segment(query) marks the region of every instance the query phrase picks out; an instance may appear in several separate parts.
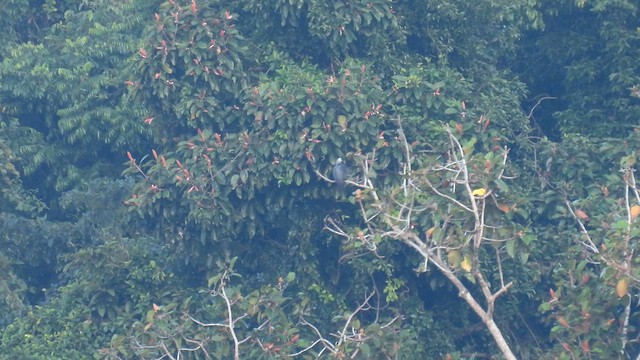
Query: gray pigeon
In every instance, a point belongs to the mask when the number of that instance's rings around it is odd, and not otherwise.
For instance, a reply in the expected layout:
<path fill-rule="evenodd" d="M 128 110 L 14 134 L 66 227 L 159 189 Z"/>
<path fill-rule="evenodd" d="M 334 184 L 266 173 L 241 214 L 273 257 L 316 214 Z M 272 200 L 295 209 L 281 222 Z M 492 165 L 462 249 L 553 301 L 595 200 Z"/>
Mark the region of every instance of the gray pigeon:
<path fill-rule="evenodd" d="M 349 170 L 347 166 L 342 159 L 343 158 L 338 158 L 332 172 L 333 178 L 337 185 L 340 190 L 345 189 L 345 182 L 348 177 Z"/>

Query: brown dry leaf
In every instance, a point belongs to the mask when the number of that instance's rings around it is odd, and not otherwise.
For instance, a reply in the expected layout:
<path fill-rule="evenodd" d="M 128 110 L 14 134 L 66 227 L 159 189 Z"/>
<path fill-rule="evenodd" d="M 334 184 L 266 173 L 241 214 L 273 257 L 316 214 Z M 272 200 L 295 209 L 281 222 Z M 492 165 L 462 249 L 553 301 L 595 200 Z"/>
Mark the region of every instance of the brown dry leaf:
<path fill-rule="evenodd" d="M 639 214 L 640 216 L 640 205 L 633 205 L 632 207 L 631 205 L 630 212 L 631 218 L 634 219 L 638 217 Z"/>

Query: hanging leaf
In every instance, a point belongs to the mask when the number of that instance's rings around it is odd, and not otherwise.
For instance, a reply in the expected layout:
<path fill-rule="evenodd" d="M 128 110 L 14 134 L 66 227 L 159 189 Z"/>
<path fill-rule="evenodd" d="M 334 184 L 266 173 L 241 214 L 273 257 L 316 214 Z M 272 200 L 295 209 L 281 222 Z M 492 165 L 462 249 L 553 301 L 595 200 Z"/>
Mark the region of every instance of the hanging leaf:
<path fill-rule="evenodd" d="M 472 268 L 472 259 L 470 254 L 465 254 L 463 261 L 460 264 L 461 268 L 468 272 L 471 272 Z"/>
<path fill-rule="evenodd" d="M 627 278 L 622 278 L 617 282 L 616 289 L 616 293 L 620 299 L 621 298 L 623 297 L 628 293 L 628 289 L 629 283 Z"/>
<path fill-rule="evenodd" d="M 449 265 L 453 267 L 457 267 L 459 263 L 460 259 L 460 255 L 459 251 L 455 250 L 451 250 L 447 255 L 447 258 Z"/>
<path fill-rule="evenodd" d="M 511 258 L 515 258 L 516 244 L 516 239 L 511 239 L 506 242 L 506 247 L 507 253 Z"/>
<path fill-rule="evenodd" d="M 429 228 L 426 232 L 427 237 L 431 237 L 436 229 L 435 227 L 430 227 L 432 228 Z"/>

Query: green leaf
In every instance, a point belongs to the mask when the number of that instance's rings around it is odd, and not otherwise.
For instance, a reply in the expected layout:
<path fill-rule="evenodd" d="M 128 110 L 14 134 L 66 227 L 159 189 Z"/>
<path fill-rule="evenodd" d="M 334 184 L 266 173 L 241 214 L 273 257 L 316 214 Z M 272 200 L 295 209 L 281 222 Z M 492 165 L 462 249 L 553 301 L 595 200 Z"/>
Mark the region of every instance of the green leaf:
<path fill-rule="evenodd" d="M 216 275 L 208 279 L 208 283 L 207 284 L 208 288 L 212 288 L 214 284 L 217 284 L 220 280 L 220 275 Z"/>
<path fill-rule="evenodd" d="M 501 179 L 497 178 L 499 179 L 494 179 L 494 182 L 499 190 L 505 193 L 507 193 L 509 192 L 509 188 L 507 184 Z"/>
<path fill-rule="evenodd" d="M 506 247 L 507 253 L 511 258 L 515 258 L 516 246 L 517 239 L 510 239 L 506 241 Z"/>
<path fill-rule="evenodd" d="M 154 310 L 152 309 L 153 310 L 148 310 L 146 314 L 145 321 L 147 323 L 151 323 L 153 320 L 156 314 Z"/>

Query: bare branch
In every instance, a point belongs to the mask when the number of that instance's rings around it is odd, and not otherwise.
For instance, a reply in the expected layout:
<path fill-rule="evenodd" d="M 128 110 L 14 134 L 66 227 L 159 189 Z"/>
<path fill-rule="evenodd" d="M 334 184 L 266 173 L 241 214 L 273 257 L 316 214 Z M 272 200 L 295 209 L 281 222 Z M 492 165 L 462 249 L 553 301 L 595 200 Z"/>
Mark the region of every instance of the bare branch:
<path fill-rule="evenodd" d="M 499 250 L 495 250 L 500 276 L 500 288 L 493 292 L 480 267 L 480 255 L 483 242 L 488 238 L 484 233 L 498 228 L 486 225 L 486 200 L 489 196 L 496 201 L 489 188 L 480 197 L 473 194 L 478 191 L 472 187 L 470 170 L 464 149 L 449 127 L 445 126 L 449 140 L 448 158 L 446 163 L 433 166 L 427 171 L 414 172 L 412 165 L 414 160 L 411 148 L 402 128 L 402 122 L 398 120 L 398 139 L 404 148 L 404 160 L 402 164 L 402 184 L 399 189 L 386 195 L 381 205 L 381 197 L 373 181 L 368 175 L 372 160 L 366 155 L 362 161 L 363 177 L 361 183 L 376 202 L 369 206 L 361 196 L 358 203 L 368 230 L 368 235 L 358 238 L 363 241 L 375 234 L 384 238 L 397 239 L 416 251 L 425 260 L 420 271 L 426 271 L 429 263 L 438 269 L 458 290 L 460 295 L 477 314 L 494 337 L 504 356 L 508 359 L 516 359 L 493 319 L 493 315 L 496 299 L 507 292 L 513 284 L 505 282 Z M 418 206 L 416 202 L 417 194 L 421 193 L 420 185 L 426 185 L 428 191 L 448 203 L 450 208 L 456 207 L 471 215 L 474 221 L 473 230 L 468 231 L 469 241 L 465 242 L 440 236 L 436 242 L 427 232 L 423 240 L 414 230 L 417 215 L 431 209 L 429 205 Z M 447 258 L 449 252 L 468 247 L 469 242 L 473 244 L 470 248 L 473 263 L 471 273 L 480 289 L 486 305 L 486 310 L 460 279 L 460 274 L 455 271 L 457 265 L 450 267 Z M 341 332 L 335 335 L 339 338 L 336 347 L 347 341 L 362 341 L 353 337 L 358 335 L 354 331 L 348 332 L 349 325 L 358 312 L 367 309 L 371 294 L 348 318 Z M 354 239 L 336 221 L 329 221 L 327 226 L 332 233 L 348 240 Z M 450 221 L 465 221 L 466 217 L 454 218 L 445 215 L 437 225 L 446 233 Z M 502 165 L 493 176 L 503 178 L 509 151 L 505 147 L 502 157 Z M 431 180 L 438 175 L 452 188 L 445 190 Z M 372 205 L 376 210 L 373 215 L 368 216 Z M 508 240 L 502 239 L 489 239 L 493 242 L 502 242 Z M 462 186 L 463 192 L 456 191 L 456 186 Z M 326 351 L 336 351 L 325 346 Z M 458 198 L 462 194 L 463 199 Z"/>
<path fill-rule="evenodd" d="M 347 343 L 355 343 L 356 349 L 351 355 L 351 358 L 356 358 L 360 350 L 360 346 L 371 338 L 366 336 L 362 328 L 357 331 L 352 324 L 357 314 L 363 311 L 375 310 L 378 311 L 378 307 L 370 305 L 370 301 L 374 295 L 378 293 L 377 287 L 376 290 L 367 295 L 362 303 L 358 304 L 357 308 L 346 317 L 343 327 L 335 334 L 329 334 L 339 339 L 336 341 L 330 341 L 323 335 L 318 328 L 302 317 L 300 319 L 300 324 L 308 327 L 316 334 L 317 338 L 313 343 L 298 351 L 287 355 L 289 357 L 296 357 L 310 350 L 318 345 L 322 345 L 322 349 L 318 354 L 318 359 L 327 350 L 336 357 L 340 357 L 345 355 L 340 348 Z M 397 316 L 381 326 L 381 328 L 388 328 L 401 317 Z"/>
<path fill-rule="evenodd" d="M 222 327 L 227 329 L 232 338 L 234 346 L 234 359 L 239 360 L 240 358 L 239 346 L 241 342 L 239 341 L 235 331 L 235 323 L 248 315 L 244 314 L 241 316 L 234 319 L 233 311 L 231 302 L 226 293 L 225 287 L 225 283 L 228 278 L 228 273 L 226 270 L 220 278 L 219 282 L 216 287 L 211 293 L 219 296 L 225 301 L 227 316 L 227 323 L 204 323 L 194 318 L 190 315 L 187 316 L 194 322 L 204 327 Z"/>
<path fill-rule="evenodd" d="M 583 234 L 586 239 L 585 241 L 577 241 L 582 245 L 594 254 L 598 254 L 599 252 L 598 248 L 593 242 L 581 219 L 577 216 L 574 210 L 568 200 L 565 202 L 570 212 L 574 218 L 578 223 L 582 234 Z"/>
<path fill-rule="evenodd" d="M 536 104 L 532 107 L 527 116 L 527 118 L 531 119 L 534 111 L 544 100 L 552 100 L 557 99 L 557 97 L 547 96 L 546 96 L 539 98 Z"/>

